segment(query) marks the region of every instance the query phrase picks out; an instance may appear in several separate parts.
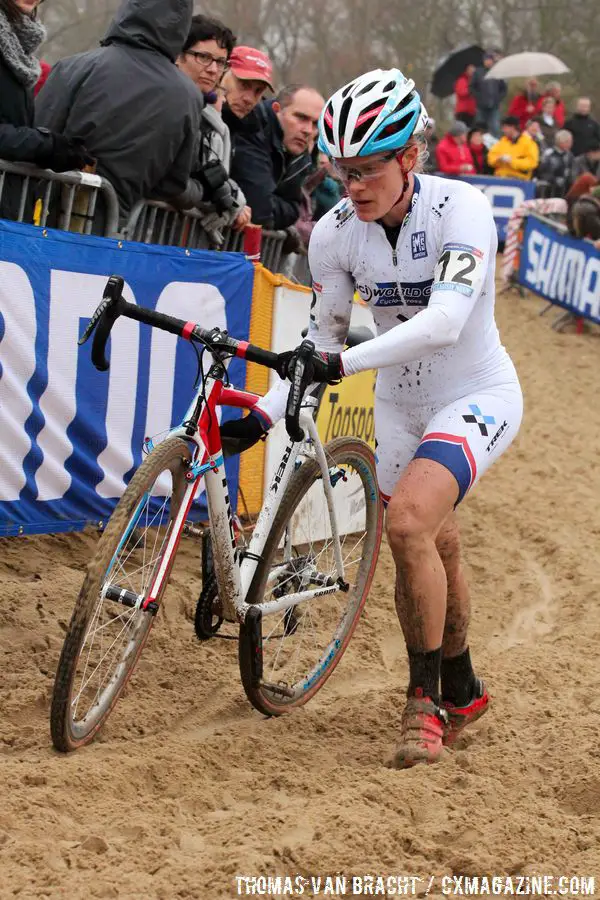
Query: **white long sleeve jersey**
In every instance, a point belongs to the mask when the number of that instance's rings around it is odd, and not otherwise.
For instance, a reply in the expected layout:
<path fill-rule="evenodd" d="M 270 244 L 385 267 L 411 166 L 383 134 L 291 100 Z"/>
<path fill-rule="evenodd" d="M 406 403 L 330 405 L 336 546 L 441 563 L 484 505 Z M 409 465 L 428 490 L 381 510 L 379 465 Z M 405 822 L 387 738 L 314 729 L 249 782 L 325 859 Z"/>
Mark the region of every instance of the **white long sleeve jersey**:
<path fill-rule="evenodd" d="M 490 205 L 480 190 L 466 183 L 434 176 L 418 175 L 411 205 L 393 248 L 381 223 L 358 220 L 351 201 L 345 198 L 317 223 L 310 240 L 309 263 L 314 284 L 308 336 L 320 351 L 340 352 L 347 333 L 355 291 L 371 307 L 378 337 L 341 353 L 346 376 L 367 369 L 378 369 L 376 396 L 397 401 L 402 406 L 426 406 L 436 409 L 479 388 L 518 382 L 510 357 L 502 346 L 494 317 L 497 235 Z M 259 405 L 273 422 L 283 416 L 288 387 L 277 384 Z"/>

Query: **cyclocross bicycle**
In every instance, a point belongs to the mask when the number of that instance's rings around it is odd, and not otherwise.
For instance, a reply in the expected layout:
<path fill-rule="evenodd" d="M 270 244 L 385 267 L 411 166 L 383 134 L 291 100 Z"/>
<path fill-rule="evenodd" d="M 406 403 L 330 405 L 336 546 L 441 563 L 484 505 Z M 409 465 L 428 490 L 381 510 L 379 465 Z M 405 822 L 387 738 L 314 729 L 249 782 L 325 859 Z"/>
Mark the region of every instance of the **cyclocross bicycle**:
<path fill-rule="evenodd" d="M 196 613 L 196 632 L 208 639 L 224 622 L 239 625 L 238 654 L 242 684 L 251 703 L 265 715 L 279 715 L 306 703 L 325 683 L 345 651 L 363 608 L 374 572 L 382 534 L 383 509 L 377 488 L 374 457 L 369 445 L 355 438 L 339 438 L 322 446 L 312 413 L 317 400 L 306 394 L 306 362 L 314 346 L 305 340 L 294 373 L 286 410 L 288 441 L 248 544 L 239 547 L 229 498 L 217 412 L 218 405 L 252 409 L 259 397 L 229 386 L 227 362 L 235 356 L 276 369 L 279 355 L 230 337 L 226 331 L 212 330 L 124 301 L 122 278 L 110 277 L 101 302 L 79 343 L 84 343 L 93 333 L 92 362 L 101 372 L 109 368 L 104 352 L 111 329 L 121 315 L 175 334 L 200 347 L 198 387 L 183 422 L 158 444 L 146 439 L 147 456 L 132 478 L 102 534 L 92 558 L 69 625 L 56 674 L 51 710 L 51 736 L 56 749 L 69 752 L 88 743 L 105 721 L 132 674 L 159 610 L 186 522 L 204 480 L 208 509 L 210 541 L 205 542 L 202 566 L 205 582 Z M 343 509 L 344 529 L 337 523 Z"/>

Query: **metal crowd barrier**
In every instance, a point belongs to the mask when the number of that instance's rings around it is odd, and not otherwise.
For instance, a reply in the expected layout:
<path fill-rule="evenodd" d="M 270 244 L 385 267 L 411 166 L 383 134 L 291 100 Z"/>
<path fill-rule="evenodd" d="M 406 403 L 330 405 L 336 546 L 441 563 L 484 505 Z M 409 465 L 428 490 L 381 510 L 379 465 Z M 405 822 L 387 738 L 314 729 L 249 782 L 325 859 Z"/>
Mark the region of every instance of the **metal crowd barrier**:
<path fill-rule="evenodd" d="M 94 174 L 77 171 L 57 173 L 47 169 L 40 169 L 28 163 L 15 163 L 0 159 L 0 209 L 9 201 L 14 210 L 10 217 L 18 222 L 55 227 L 61 230 L 90 234 L 95 225 L 94 233 L 109 237 L 117 233 L 119 225 L 119 204 L 115 190 L 108 180 Z M 98 202 L 99 196 L 102 200 L 100 208 Z"/>
<path fill-rule="evenodd" d="M 184 247 L 188 249 L 210 249 L 231 252 L 244 252 L 244 231 L 235 231 L 229 227 L 219 231 L 205 230 L 202 223 L 206 218 L 206 213 L 198 210 L 179 210 L 162 201 L 142 200 L 134 206 L 127 222 L 119 236 L 124 239 L 146 243 Z M 271 272 L 278 272 L 281 261 L 282 249 L 287 234 L 283 231 L 272 231 L 263 229 L 261 237 L 260 260 Z"/>
<path fill-rule="evenodd" d="M 165 202 L 156 200 L 142 200 L 134 205 L 126 224 L 119 235 L 124 239 L 149 244 L 169 245 L 191 249 L 219 249 L 221 242 L 221 236 L 204 230 L 201 224 L 204 215 L 196 210 L 178 210 Z"/>
<path fill-rule="evenodd" d="M 286 237 L 286 231 L 272 231 L 263 229 L 261 247 L 261 263 L 269 270 L 274 273 L 281 272 L 282 254 L 283 247 Z"/>
<path fill-rule="evenodd" d="M 118 199 L 115 189 L 107 179 L 94 174 L 77 171 L 58 173 L 26 163 L 15 163 L 0 159 L 0 212 L 10 205 L 10 218 L 15 221 L 79 233 L 119 238 L 149 244 L 169 245 L 191 249 L 205 249 L 244 252 L 244 233 L 228 228 L 218 231 L 206 230 L 203 225 L 208 213 L 197 210 L 179 210 L 162 201 L 142 200 L 135 205 L 125 225 L 120 229 Z M 286 232 L 263 230 L 261 236 L 260 261 L 272 272 L 279 272 Z"/>

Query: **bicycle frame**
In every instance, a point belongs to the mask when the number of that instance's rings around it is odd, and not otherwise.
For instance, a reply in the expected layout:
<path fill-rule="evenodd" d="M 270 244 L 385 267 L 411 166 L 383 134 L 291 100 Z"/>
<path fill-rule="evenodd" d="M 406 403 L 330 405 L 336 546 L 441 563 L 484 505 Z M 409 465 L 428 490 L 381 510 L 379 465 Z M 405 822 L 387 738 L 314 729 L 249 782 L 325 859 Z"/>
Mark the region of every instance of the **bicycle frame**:
<path fill-rule="evenodd" d="M 216 407 L 223 406 L 252 409 L 260 398 L 254 394 L 230 388 L 223 383 L 223 376 L 213 373 L 212 366 L 204 381 L 204 390 L 198 389 L 182 423 L 170 431 L 169 437 L 179 437 L 196 445 L 191 466 L 186 476 L 189 482 L 165 548 L 161 563 L 147 596 L 142 603 L 144 609 L 156 602 L 180 540 L 184 525 L 204 477 L 208 506 L 216 580 L 224 618 L 228 621 L 245 622 L 248 611 L 257 607 L 246 603 L 246 597 L 280 503 L 296 465 L 297 456 L 304 442 L 288 441 L 280 464 L 274 474 L 249 545 L 241 559 L 236 544 Z M 260 605 L 261 614 L 268 615 L 292 607 L 315 597 L 336 592 L 344 585 L 344 573 L 339 534 L 334 507 L 333 490 L 326 458 L 313 417 L 308 410 L 319 401 L 306 396 L 300 416 L 300 424 L 308 435 L 321 470 L 331 526 L 337 577 L 325 586 L 292 594 Z"/>

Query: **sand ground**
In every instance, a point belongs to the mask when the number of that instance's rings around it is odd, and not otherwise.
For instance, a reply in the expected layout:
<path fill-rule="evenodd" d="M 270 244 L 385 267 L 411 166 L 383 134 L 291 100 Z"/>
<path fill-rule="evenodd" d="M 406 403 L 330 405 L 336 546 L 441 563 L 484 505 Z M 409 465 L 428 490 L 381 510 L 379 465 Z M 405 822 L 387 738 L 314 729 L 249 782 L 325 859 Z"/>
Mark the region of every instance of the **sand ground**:
<path fill-rule="evenodd" d="M 459 510 L 474 607 L 471 643 L 474 658 L 493 695 L 493 708 L 439 765 L 398 772 L 385 767 L 398 728 L 407 673 L 400 631 L 393 612 L 392 559 L 385 547 L 367 606 L 349 650 L 323 691 L 295 715 L 268 721 L 250 708 L 239 682 L 234 643 L 197 644 L 191 619 L 200 581 L 196 547 L 186 546 L 178 562 L 163 612 L 126 695 L 93 745 L 67 757 L 52 751 L 47 717 L 53 677 L 65 630 L 95 533 L 0 540 L 0 635 L 2 686 L 0 697 L 0 898 L 217 898 L 238 896 L 235 875 L 419 875 L 416 893 L 424 897 L 430 876 L 437 876 L 428 896 L 441 897 L 443 875 L 539 874 L 596 876 L 600 897 L 600 553 L 600 404 L 598 400 L 598 334 L 558 334 L 549 327 L 552 314 L 540 319 L 541 300 L 512 293 L 498 298 L 498 324 L 522 378 L 526 404 L 521 435 Z M 303 896 L 320 896 L 307 885 Z"/>

